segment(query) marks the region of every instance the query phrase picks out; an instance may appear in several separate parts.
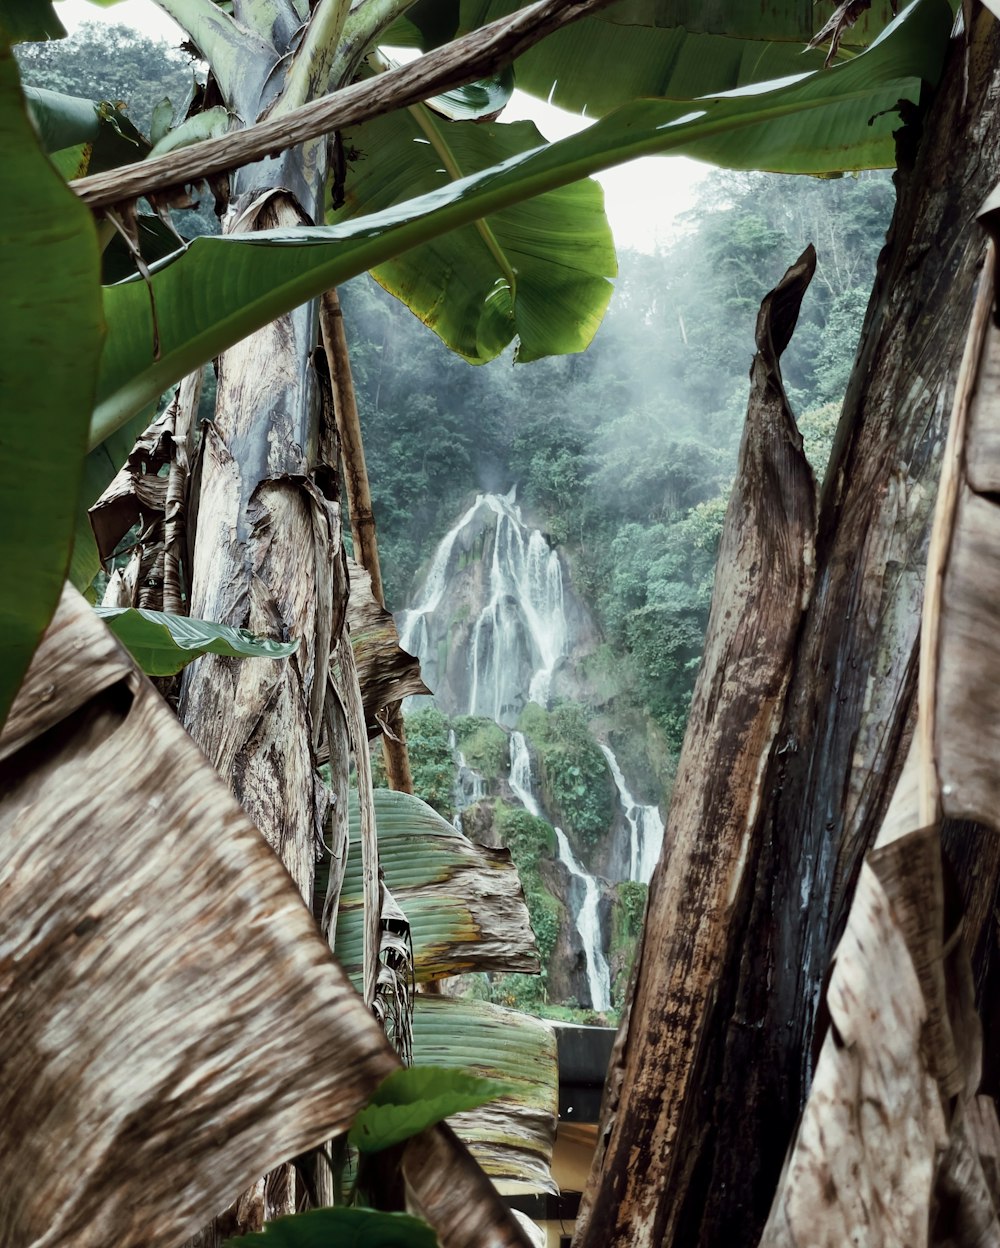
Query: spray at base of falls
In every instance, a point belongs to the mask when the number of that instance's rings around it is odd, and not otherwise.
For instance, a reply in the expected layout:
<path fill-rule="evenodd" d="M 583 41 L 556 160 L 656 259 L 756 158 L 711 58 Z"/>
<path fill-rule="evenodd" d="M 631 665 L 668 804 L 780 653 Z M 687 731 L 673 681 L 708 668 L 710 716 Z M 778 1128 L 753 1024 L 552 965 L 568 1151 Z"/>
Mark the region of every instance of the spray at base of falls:
<path fill-rule="evenodd" d="M 618 792 L 620 801 L 630 832 L 629 880 L 648 884 L 660 855 L 664 833 L 664 827 L 657 805 L 640 805 L 632 795 L 627 786 L 616 757 L 608 745 L 599 744 L 607 761 Z"/>
<path fill-rule="evenodd" d="M 581 882 L 583 890 L 583 900 L 577 909 L 575 921 L 584 953 L 592 1008 L 598 1011 L 610 1009 L 611 1002 L 609 966 L 603 952 L 603 943 L 599 913 L 600 891 L 596 881 L 578 862 L 563 831 L 555 826 L 559 857 L 573 878 Z M 511 762 L 509 780 L 510 787 L 531 815 L 542 818 L 540 807 L 532 792 L 530 757 L 524 734 L 514 730 L 510 738 L 510 752 Z"/>

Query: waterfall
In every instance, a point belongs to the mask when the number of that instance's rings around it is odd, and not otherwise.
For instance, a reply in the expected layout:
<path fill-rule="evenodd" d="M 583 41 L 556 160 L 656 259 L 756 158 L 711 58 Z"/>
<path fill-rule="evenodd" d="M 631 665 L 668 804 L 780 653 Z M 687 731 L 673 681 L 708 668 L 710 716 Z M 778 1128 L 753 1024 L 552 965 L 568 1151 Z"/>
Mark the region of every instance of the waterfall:
<path fill-rule="evenodd" d="M 574 918 L 584 952 L 592 1008 L 601 1012 L 610 1008 L 610 971 L 603 953 L 603 943 L 599 912 L 600 892 L 596 881 L 578 862 L 563 831 L 558 826 L 555 830 L 560 860 L 565 864 L 573 879 L 582 882 L 583 899 Z M 539 805 L 533 794 L 529 751 L 523 733 L 513 731 L 510 740 L 510 765 L 509 783 L 512 790 L 529 812 L 536 817 L 542 817 Z"/>
<path fill-rule="evenodd" d="M 438 545 L 425 581 L 422 597 L 416 606 L 403 612 L 399 624 L 399 634 L 401 648 L 422 658 L 428 643 L 427 619 L 439 605 L 446 589 L 452 553 L 458 535 L 474 517 L 484 497 L 480 494 L 474 503 L 463 515 Z"/>
<path fill-rule="evenodd" d="M 555 670 L 569 649 L 561 559 L 539 530 L 526 527 L 512 489 L 508 495 L 481 494 L 444 538 L 435 553 L 418 603 L 400 618 L 400 645 L 418 656 L 433 686 L 438 656 L 438 642 L 446 633 L 449 620 L 434 620 L 456 562 L 456 545 L 466 529 L 472 539 L 491 523 L 493 532 L 489 560 L 488 599 L 471 624 L 466 676 L 459 713 L 484 716 L 511 728 L 528 699 L 547 707 Z"/>
<path fill-rule="evenodd" d="M 575 857 L 563 831 L 556 826 L 555 830 L 560 859 L 567 867 L 574 878 L 582 881 L 584 888 L 584 899 L 576 917 L 576 923 L 584 949 L 592 1008 L 598 1011 L 610 1009 L 610 971 L 602 949 L 602 937 L 599 916 L 599 890 L 595 879 L 584 870 Z"/>
<path fill-rule="evenodd" d="M 615 755 L 607 745 L 601 744 L 601 749 L 609 765 L 630 832 L 629 879 L 648 884 L 659 857 L 664 833 L 664 828 L 658 807 L 654 805 L 640 805 L 629 791 Z"/>
<path fill-rule="evenodd" d="M 449 733 L 449 745 L 455 760 L 457 773 L 453 794 L 453 801 L 456 812 L 453 819 L 453 825 L 459 832 L 463 831 L 462 822 L 462 811 L 482 800 L 486 795 L 486 784 L 483 776 L 468 764 L 463 752 L 458 748 L 455 733 L 452 729 Z"/>

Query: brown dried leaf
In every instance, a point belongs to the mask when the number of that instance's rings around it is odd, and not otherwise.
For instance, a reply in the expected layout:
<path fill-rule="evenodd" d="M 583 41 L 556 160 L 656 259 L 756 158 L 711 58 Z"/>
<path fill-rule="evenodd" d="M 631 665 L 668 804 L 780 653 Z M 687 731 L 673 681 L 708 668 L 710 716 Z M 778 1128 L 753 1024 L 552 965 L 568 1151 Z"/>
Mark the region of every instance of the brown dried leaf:
<path fill-rule="evenodd" d="M 3 799 L 0 803 L 0 891 L 4 914 L 0 967 L 0 1105 L 4 1241 L 9 1244 L 167 1246 L 192 1233 L 261 1172 L 342 1130 L 378 1082 L 398 1064 L 373 1020 L 333 960 L 282 867 L 166 707 L 78 595 L 68 590 L 28 674 L 1 742 Z"/>
<path fill-rule="evenodd" d="M 364 706 L 366 727 L 371 737 L 383 730 L 381 716 L 384 708 L 411 695 L 430 694 L 421 678 L 419 661 L 400 648 L 398 635 L 392 615 L 372 596 L 370 574 L 354 560 L 347 559 L 351 589 L 348 603 L 348 621 Z"/>
<path fill-rule="evenodd" d="M 818 47 L 830 40 L 830 46 L 825 63 L 828 67 L 836 56 L 843 36 L 871 6 L 871 0 L 843 0 L 829 19 L 808 44 L 810 48 Z"/>

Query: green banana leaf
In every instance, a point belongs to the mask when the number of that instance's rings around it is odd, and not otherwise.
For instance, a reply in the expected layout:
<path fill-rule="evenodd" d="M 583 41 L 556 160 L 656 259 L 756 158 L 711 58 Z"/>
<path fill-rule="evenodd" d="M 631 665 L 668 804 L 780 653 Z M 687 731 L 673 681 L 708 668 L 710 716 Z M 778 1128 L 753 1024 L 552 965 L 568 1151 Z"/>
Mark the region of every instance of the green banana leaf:
<path fill-rule="evenodd" d="M 793 83 L 682 103 L 642 100 L 624 106 L 579 134 L 521 155 L 383 211 L 332 226 L 197 239 L 175 259 L 163 262 L 152 275 L 161 353 L 154 359 L 150 292 L 138 279 L 107 288 L 104 305 L 110 333 L 103 355 L 98 400 L 91 434 L 94 445 L 183 375 L 285 311 L 360 272 L 382 265 L 410 247 L 636 156 L 676 151 L 736 168 L 816 173 L 893 164 L 898 100 L 917 101 L 922 81 L 937 81 L 952 21 L 947 0 L 915 0 L 868 50 L 848 62 L 809 74 Z"/>
<path fill-rule="evenodd" d="M 389 1075 L 374 1093 L 368 1105 L 359 1111 L 349 1133 L 349 1142 L 361 1152 L 378 1152 L 390 1147 L 459 1112 L 469 1112 L 501 1096 L 516 1091 L 510 1084 L 484 1078 L 460 1069 L 446 1069 L 440 1066 L 410 1066 Z"/>
<path fill-rule="evenodd" d="M 42 143 L 59 171 L 68 180 L 88 174 L 101 172 L 143 159 L 150 152 L 150 145 L 118 105 L 108 102 L 98 102 L 42 88 L 26 86 L 23 91 Z"/>
<path fill-rule="evenodd" d="M 627 101 L 643 97 L 683 99 L 707 95 L 822 67 L 826 51 L 805 47 L 827 16 L 809 0 L 773 0 L 765 5 L 749 5 L 739 0 L 624 0 L 549 36 L 516 60 L 516 86 L 567 109 L 598 117 Z M 419 0 L 388 32 L 386 43 L 427 49 L 525 6 L 517 0 L 464 0 L 450 7 L 437 0 Z M 848 57 L 865 48 L 892 18 L 891 0 L 875 0 L 841 43 L 840 57 Z M 444 23 L 444 11 L 453 10 L 451 23 Z"/>
<path fill-rule="evenodd" d="M 502 1192 L 557 1192 L 550 1170 L 558 1107 L 558 1069 L 555 1036 L 551 1027 L 540 1020 L 483 1002 L 421 995 L 416 998 L 413 1022 L 413 1062 L 462 1069 L 512 1085 L 510 1092 L 480 1109 L 454 1115 L 447 1121 Z"/>
<path fill-rule="evenodd" d="M 266 1224 L 261 1232 L 226 1240 L 222 1248 L 334 1248 L 410 1248 L 438 1248 L 438 1239 L 433 1229 L 420 1219 L 401 1213 L 388 1213 L 360 1207 L 337 1206 L 317 1209 L 276 1219 Z"/>
<path fill-rule="evenodd" d="M 388 889 L 410 923 L 416 978 L 420 983 L 470 971 L 539 971 L 537 951 L 517 872 L 507 851 L 474 845 L 421 799 L 408 794 L 376 788 L 374 798 L 380 862 Z M 335 946 L 338 959 L 352 978 L 361 974 L 363 935 L 363 892 L 359 815 L 356 792 L 350 798 L 351 845 L 338 914 Z"/>
<path fill-rule="evenodd" d="M 585 350 L 600 324 L 613 289 L 608 279 L 617 272 L 614 242 L 603 211 L 603 192 L 595 181 L 583 179 L 446 233 L 399 255 L 371 271 L 378 282 L 401 300 L 454 350 L 474 364 L 491 360 L 516 337 L 520 361 Z M 345 143 L 364 155 L 356 161 L 347 180 L 345 205 L 328 220 L 346 222 L 414 197 L 543 145 L 545 140 L 531 122 L 481 124 L 448 122 L 420 106 L 378 118 L 345 133 Z"/>
<path fill-rule="evenodd" d="M 0 604 L 0 632 L 4 645 L 4 660 L 0 668 L 0 724 L 56 605 L 66 573 L 103 333 L 99 280 L 100 252 L 93 217 L 65 185 L 40 148 L 19 87 L 16 67 L 9 48 L 0 46 L 0 145 L 10 192 L 0 199 L 0 287 L 5 303 L 0 325 L 0 560 L 3 594 Z"/>
<path fill-rule="evenodd" d="M 97 606 L 93 609 L 131 654 L 147 675 L 159 677 L 174 675 L 195 659 L 209 653 L 232 658 L 261 658 L 273 660 L 287 658 L 298 649 L 298 641 L 284 642 L 256 636 L 246 630 L 202 620 L 147 609 Z"/>
<path fill-rule="evenodd" d="M 57 15 L 51 0 L 0 0 L 0 35 L 11 43 L 65 38 L 66 31 Z"/>
<path fill-rule="evenodd" d="M 514 73 L 512 67 L 507 67 L 495 75 L 481 79 L 431 98 L 426 102 L 430 109 L 451 121 L 475 121 L 492 118 L 499 114 L 509 101 L 514 90 Z"/>

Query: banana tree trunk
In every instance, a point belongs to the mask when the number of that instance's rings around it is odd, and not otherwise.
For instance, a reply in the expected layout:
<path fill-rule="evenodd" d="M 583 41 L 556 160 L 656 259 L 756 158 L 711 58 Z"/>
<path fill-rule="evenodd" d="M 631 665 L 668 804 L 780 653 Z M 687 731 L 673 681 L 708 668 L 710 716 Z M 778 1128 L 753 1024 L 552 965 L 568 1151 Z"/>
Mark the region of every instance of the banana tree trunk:
<path fill-rule="evenodd" d="M 324 473 L 318 453 L 323 405 L 311 362 L 318 334 L 315 307 L 308 304 L 248 338 L 219 359 L 216 418 L 204 426 L 192 567 L 191 615 L 301 640 L 295 663 L 235 664 L 211 658 L 193 665 L 182 689 L 181 712 L 184 723 L 288 869 L 311 904 L 316 848 L 321 842 L 326 800 L 314 760 L 321 727 L 332 638 L 339 634 L 346 603 L 333 601 L 335 562 L 342 558 L 334 466 Z M 308 216 L 287 193 L 275 189 L 234 204 L 232 230 L 296 226 Z"/>
<path fill-rule="evenodd" d="M 725 945 L 690 990 L 703 999 L 691 1074 L 677 1095 L 668 1094 L 672 966 L 657 954 L 691 918 L 690 908 L 671 906 L 671 861 L 703 829 L 670 820 L 663 860 L 654 879 L 630 1011 L 626 1010 L 606 1094 L 602 1131 L 575 1242 L 585 1248 L 650 1243 L 666 1247 L 757 1244 L 813 1071 L 814 1055 L 826 1024 L 816 1015 L 824 977 L 850 903 L 861 862 L 880 825 L 902 763 L 912 721 L 923 576 L 940 458 L 984 243 L 973 217 L 1000 174 L 1000 100 L 993 86 L 1000 66 L 1000 31 L 994 17 L 980 9 L 967 41 L 955 40 L 938 94 L 900 133 L 899 203 L 883 257 L 821 502 L 813 597 L 799 633 L 783 716 L 764 773 L 761 810 L 748 844 Z M 984 923 L 991 921 L 983 896 L 997 869 L 991 861 L 965 884 Z M 953 825 L 944 836 L 949 851 L 968 860 L 969 825 Z M 981 985 L 993 973 L 981 966 Z"/>

